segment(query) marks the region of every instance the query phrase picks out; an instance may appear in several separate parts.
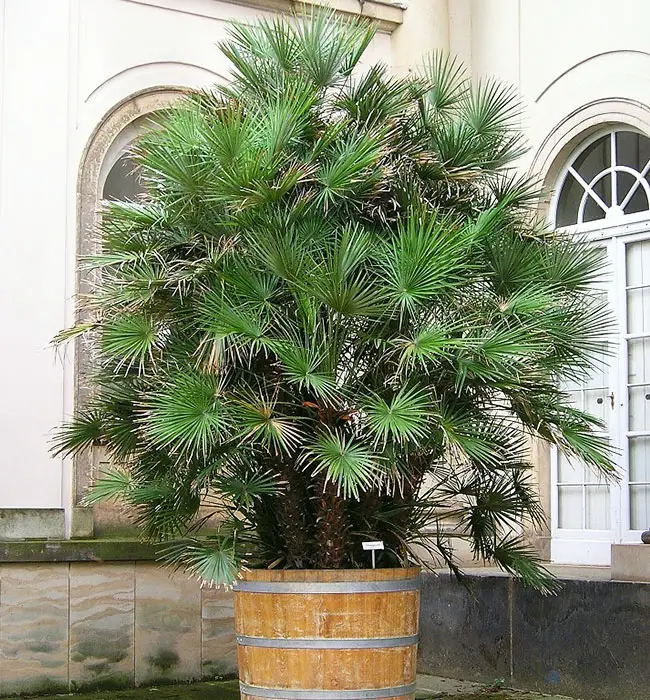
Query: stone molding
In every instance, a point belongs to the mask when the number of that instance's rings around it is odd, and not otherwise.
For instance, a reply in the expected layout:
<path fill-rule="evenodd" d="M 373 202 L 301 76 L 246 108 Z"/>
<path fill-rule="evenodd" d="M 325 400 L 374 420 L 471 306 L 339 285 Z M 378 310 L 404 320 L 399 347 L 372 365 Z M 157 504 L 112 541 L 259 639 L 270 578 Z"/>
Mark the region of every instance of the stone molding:
<path fill-rule="evenodd" d="M 544 192 L 539 204 L 539 213 L 546 216 L 556 182 L 562 169 L 566 164 L 570 155 L 583 140 L 598 130 L 619 125 L 630 126 L 650 135 L 650 107 L 638 101 L 621 97 L 612 97 L 593 101 L 568 114 L 552 129 L 536 151 L 528 173 L 534 176 L 538 174 L 543 178 Z"/>
<path fill-rule="evenodd" d="M 37 563 L 90 562 L 153 561 L 157 559 L 158 552 L 155 546 L 135 539 L 97 539 L 67 540 L 62 538 L 55 540 L 14 540 L 0 541 L 0 564 L 17 563 Z"/>
<path fill-rule="evenodd" d="M 276 12 L 286 13 L 306 8 L 317 7 L 326 5 L 345 15 L 361 16 L 377 21 L 380 31 L 390 33 L 403 23 L 403 11 L 407 8 L 407 3 L 400 0 L 332 0 L 326 3 L 321 0 L 227 0 L 227 3 L 215 3 L 211 5 L 205 2 L 182 0 L 125 0 L 132 3 L 156 7 L 168 10 L 225 20 L 229 19 L 228 13 L 223 9 L 229 4 Z"/>

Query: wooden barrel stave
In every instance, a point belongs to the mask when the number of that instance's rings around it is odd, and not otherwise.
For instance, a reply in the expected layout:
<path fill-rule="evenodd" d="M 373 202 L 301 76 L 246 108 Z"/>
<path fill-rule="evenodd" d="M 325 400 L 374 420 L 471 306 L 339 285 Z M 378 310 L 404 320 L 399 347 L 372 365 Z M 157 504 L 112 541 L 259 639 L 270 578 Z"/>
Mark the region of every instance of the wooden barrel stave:
<path fill-rule="evenodd" d="M 235 625 L 238 638 L 238 658 L 243 699 L 313 700 L 372 700 L 412 698 L 415 683 L 419 597 L 419 569 L 378 569 L 374 570 L 300 571 L 275 571 L 259 570 L 247 572 L 235 595 Z M 300 584 L 299 589 L 312 589 L 307 593 L 297 593 L 296 584 Z"/>

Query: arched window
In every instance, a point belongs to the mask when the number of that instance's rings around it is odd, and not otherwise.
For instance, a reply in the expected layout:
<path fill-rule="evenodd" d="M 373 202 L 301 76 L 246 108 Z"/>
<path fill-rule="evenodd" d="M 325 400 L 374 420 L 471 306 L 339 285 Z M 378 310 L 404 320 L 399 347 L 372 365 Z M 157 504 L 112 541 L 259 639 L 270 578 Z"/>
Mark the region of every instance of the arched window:
<path fill-rule="evenodd" d="M 118 158 L 109 171 L 103 186 L 102 197 L 105 200 L 118 201 L 135 201 L 144 191 L 139 178 L 137 165 L 129 155 L 125 153 Z"/>
<path fill-rule="evenodd" d="M 179 88 L 159 88 L 134 96 L 112 110 L 94 132 L 82 157 L 78 185 L 79 204 L 78 231 L 76 257 L 78 261 L 100 252 L 100 239 L 94 233 L 98 227 L 102 200 L 124 201 L 137 199 L 142 192 L 136 165 L 129 154 L 129 149 L 139 134 L 150 125 L 152 116 L 166 109 L 184 95 L 185 91 Z M 96 361 L 92 342 L 85 339 L 77 339 L 75 355 L 75 407 L 82 410 L 93 394 L 92 376 Z M 79 504 L 104 460 L 102 450 L 98 448 L 77 455 L 74 460 L 73 505 Z M 119 510 L 108 503 L 93 507 L 95 534 L 109 533 L 116 528 L 123 528 L 128 522 Z M 76 289 L 80 298 L 94 292 L 97 272 L 80 265 L 77 270 Z M 77 320 L 84 320 L 85 308 L 80 304 Z"/>
<path fill-rule="evenodd" d="M 584 143 L 571 160 L 558 189 L 553 222 L 560 227 L 589 225 L 593 226 L 619 224 L 650 210 L 650 139 L 644 135 L 634 131 L 624 130 L 614 130 Z"/>
<path fill-rule="evenodd" d="M 581 143 L 560 172 L 550 210 L 550 223 L 561 228 L 566 228 L 601 248 L 604 255 L 602 278 L 594 284 L 609 301 L 617 333 L 586 381 L 566 383 L 562 387 L 574 405 L 601 420 L 601 435 L 609 441 L 621 478 L 619 482 L 606 482 L 580 461 L 555 454 L 552 472 L 552 560 L 565 563 L 608 564 L 612 543 L 638 542 L 641 531 L 650 528 L 650 138 L 636 129 L 621 126 L 592 136 Z"/>

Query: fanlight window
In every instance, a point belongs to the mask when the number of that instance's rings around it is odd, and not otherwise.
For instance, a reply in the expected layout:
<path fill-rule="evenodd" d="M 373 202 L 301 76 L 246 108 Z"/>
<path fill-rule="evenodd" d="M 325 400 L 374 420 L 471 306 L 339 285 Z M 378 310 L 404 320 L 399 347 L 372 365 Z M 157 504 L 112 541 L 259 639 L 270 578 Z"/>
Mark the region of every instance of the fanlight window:
<path fill-rule="evenodd" d="M 599 221 L 606 225 L 622 223 L 627 216 L 650 211 L 650 139 L 640 133 L 629 131 L 613 131 L 593 141 L 580 152 L 569 168 L 560 186 L 556 201 L 555 224 L 560 227 L 587 224 Z"/>

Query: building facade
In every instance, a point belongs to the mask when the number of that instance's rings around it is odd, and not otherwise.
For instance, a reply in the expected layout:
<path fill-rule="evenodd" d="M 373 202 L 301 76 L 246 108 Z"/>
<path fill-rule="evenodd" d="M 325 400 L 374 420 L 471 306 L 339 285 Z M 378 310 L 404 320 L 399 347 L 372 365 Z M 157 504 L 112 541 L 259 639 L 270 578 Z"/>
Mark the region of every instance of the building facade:
<path fill-rule="evenodd" d="M 173 102 L 186 89 L 228 81 L 228 65 L 216 48 L 229 18 L 246 21 L 296 6 L 287 0 L 0 0 L 0 326 L 3 330 L 0 370 L 0 436 L 0 618 L 11 621 L 0 628 L 0 693 L 22 688 L 20 677 L 86 684 L 118 669 L 128 681 L 146 682 L 157 669 L 179 679 L 207 675 L 219 666 L 201 666 L 218 652 L 201 652 L 164 670 L 165 640 L 176 628 L 153 614 L 178 594 L 170 590 L 166 603 L 152 602 L 152 588 L 160 576 L 143 552 L 112 554 L 102 544 L 85 544 L 83 552 L 64 545 L 65 539 L 115 535 L 124 524 L 113 509 L 83 509 L 79 503 L 102 455 L 76 460 L 53 458 L 48 450 L 53 429 L 69 416 L 86 391 L 84 350 L 70 346 L 58 356 L 49 344 L 56 332 L 74 322 L 74 294 L 83 293 L 90 282 L 78 273 L 78 258 L 93 249 L 92 230 L 101 198 L 125 196 L 133 186 L 124 152 L 150 115 Z M 330 4 L 343 13 L 373 16 L 381 28 L 366 55 L 365 63 L 384 62 L 398 75 L 414 70 L 424 53 L 438 48 L 461 57 L 474 77 L 496 76 L 517 86 L 526 109 L 521 123 L 531 148 L 519 167 L 538 176 L 546 191 L 539 212 L 556 226 L 569 227 L 606 250 L 608 273 L 602 286 L 616 317 L 617 341 L 604 350 L 602 368 L 583 386 L 568 386 L 577 403 L 603 419 L 619 465 L 620 481 L 607 483 L 542 446 L 534 446 L 540 492 L 549 520 L 548 531 L 530 534 L 549 562 L 606 566 L 632 551 L 619 547 L 639 541 L 640 533 L 650 527 L 650 124 L 650 4 L 645 0 L 545 0 L 334 0 Z M 125 642 L 131 651 L 121 658 L 95 673 L 73 642 L 87 638 L 87 627 L 74 628 L 72 611 L 101 606 L 105 581 L 112 581 L 126 606 L 114 621 L 117 630 L 131 626 L 144 631 Z M 68 651 L 61 650 L 56 673 L 43 671 L 42 653 L 11 637 L 11 624 L 19 627 L 25 600 L 4 592 L 24 579 L 25 593 L 47 587 L 58 601 L 49 615 Z M 211 621 L 228 619 L 222 598 L 215 602 L 197 589 L 183 598 L 194 602 L 188 629 L 197 649 L 220 648 L 225 632 Z M 157 648 L 148 667 L 135 667 L 134 648 Z M 78 561 L 111 561 L 129 560 L 90 570 Z M 26 665 L 11 675 L 7 658 L 22 659 Z M 48 541 L 18 550 L 15 542 L 37 538 Z"/>

